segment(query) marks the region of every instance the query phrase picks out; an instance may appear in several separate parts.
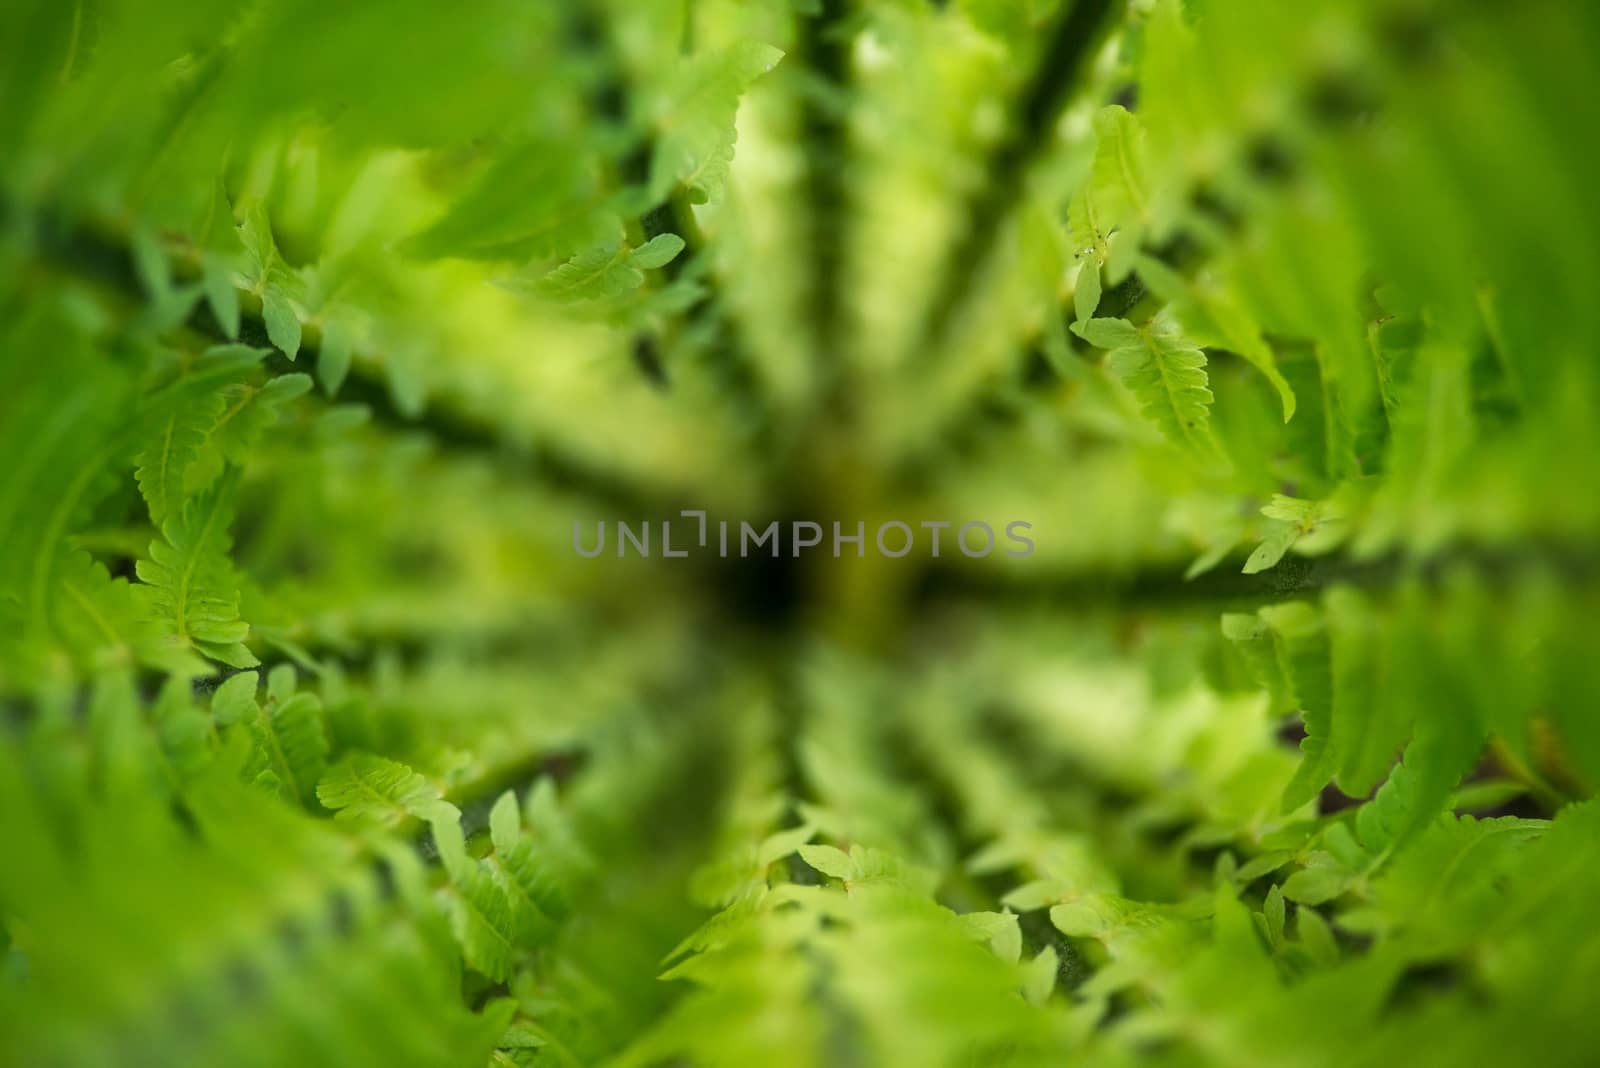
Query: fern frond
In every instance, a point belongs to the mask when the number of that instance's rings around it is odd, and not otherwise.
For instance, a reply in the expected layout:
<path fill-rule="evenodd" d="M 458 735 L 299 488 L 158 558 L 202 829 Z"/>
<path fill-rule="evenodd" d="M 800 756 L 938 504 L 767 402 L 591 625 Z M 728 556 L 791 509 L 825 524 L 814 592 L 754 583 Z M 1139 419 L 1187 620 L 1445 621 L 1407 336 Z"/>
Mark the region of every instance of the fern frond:
<path fill-rule="evenodd" d="M 325 808 L 335 811 L 340 818 L 393 827 L 411 819 L 429 820 L 454 813 L 455 808 L 442 800 L 442 790 L 421 775 L 402 764 L 370 753 L 357 752 L 348 755 L 327 771 L 316 785 L 316 796 Z"/>
<path fill-rule="evenodd" d="M 63 595 L 56 603 L 53 613 L 53 628 L 65 647 L 88 666 L 91 673 L 114 666 L 129 666 L 138 663 L 174 674 L 191 675 L 203 673 L 205 663 L 182 649 L 174 649 L 162 640 L 160 627 L 149 620 L 137 594 L 126 578 L 112 578 L 105 566 L 84 552 L 71 552 L 59 567 L 59 580 Z"/>
<path fill-rule="evenodd" d="M 227 528 L 232 522 L 237 475 L 225 475 L 211 490 L 191 502 L 164 526 L 162 539 L 151 542 L 148 558 L 138 561 L 137 572 L 150 618 L 163 628 L 170 642 L 231 666 L 248 668 L 259 662 L 244 644 L 250 627 L 239 618 L 239 588 L 228 554 L 232 542 Z"/>
<path fill-rule="evenodd" d="M 719 200 L 733 156 L 735 143 L 734 117 L 741 96 L 755 80 L 775 67 L 784 56 L 781 50 L 758 41 L 741 41 L 717 51 L 699 54 L 684 62 L 672 78 L 672 85 L 654 120 L 655 139 L 648 184 L 654 198 L 664 198 L 675 184 L 689 190 L 696 204 Z"/>
<path fill-rule="evenodd" d="M 644 284 L 644 271 L 660 268 L 675 258 L 684 247 L 684 239 L 674 234 L 661 234 L 637 248 L 614 242 L 607 243 L 579 253 L 563 264 L 546 273 L 530 279 L 520 277 L 507 280 L 506 285 L 514 290 L 530 292 L 546 299 L 565 304 L 581 304 L 597 302 L 613 302 L 628 295 Z"/>
<path fill-rule="evenodd" d="M 1072 328 L 1093 345 L 1107 350 L 1107 365 L 1133 393 L 1146 416 L 1160 428 L 1165 437 L 1204 464 L 1214 465 L 1222 461 L 1220 450 L 1210 428 L 1210 407 L 1214 398 L 1208 386 L 1205 356 L 1186 339 L 1172 320 L 1163 316 L 1140 328 L 1123 319 L 1091 319 Z"/>
<path fill-rule="evenodd" d="M 240 344 L 209 349 L 189 372 L 148 399 L 139 434 L 136 476 L 153 524 L 159 528 L 179 512 L 194 488 L 189 477 L 225 412 L 228 392 L 259 364 L 261 352 Z"/>

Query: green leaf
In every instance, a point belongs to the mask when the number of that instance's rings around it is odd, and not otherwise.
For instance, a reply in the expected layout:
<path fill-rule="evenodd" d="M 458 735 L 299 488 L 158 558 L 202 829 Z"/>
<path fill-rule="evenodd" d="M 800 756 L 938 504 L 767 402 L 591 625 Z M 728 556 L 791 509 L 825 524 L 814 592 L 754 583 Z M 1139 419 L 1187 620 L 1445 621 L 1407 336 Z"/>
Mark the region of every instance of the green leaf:
<path fill-rule="evenodd" d="M 1292 850 L 1274 850 L 1253 858 L 1239 867 L 1234 876 L 1235 882 L 1242 886 L 1282 868 L 1294 858 L 1295 854 Z"/>
<path fill-rule="evenodd" d="M 1332 780 L 1337 764 L 1337 751 L 1332 742 L 1332 681 L 1329 645 L 1325 627 L 1315 610 L 1300 601 L 1262 609 L 1260 615 L 1272 630 L 1285 676 L 1293 690 L 1304 720 L 1305 736 L 1301 742 L 1302 761 L 1281 797 L 1283 811 L 1290 812 L 1311 801 Z"/>
<path fill-rule="evenodd" d="M 1361 845 L 1374 854 L 1392 852 L 1426 827 L 1445 810 L 1453 790 L 1477 761 L 1484 741 L 1482 727 L 1463 715 L 1430 717 L 1421 722 L 1402 759 L 1373 798 L 1358 810 L 1356 826 Z"/>
<path fill-rule="evenodd" d="M 1042 879 L 1028 882 L 1013 888 L 1002 897 L 1002 904 L 1011 909 L 1021 912 L 1026 912 L 1045 907 L 1059 901 L 1075 892 L 1075 888 L 1067 883 L 1057 879 Z"/>
<path fill-rule="evenodd" d="M 492 842 L 496 851 L 502 853 L 513 849 L 521 839 L 521 824 L 520 811 L 514 791 L 506 790 L 497 799 L 490 812 L 489 821 Z"/>
<path fill-rule="evenodd" d="M 1032 1005 L 1044 1005 L 1054 988 L 1059 968 L 1058 956 L 1053 947 L 1045 946 L 1025 967 L 1022 991 L 1024 999 Z"/>
<path fill-rule="evenodd" d="M 1015 964 L 1020 960 L 1022 947 L 1022 936 L 1016 915 L 1009 912 L 974 912 L 962 914 L 959 918 L 962 925 L 973 938 L 986 942 L 1000 960 Z"/>
<path fill-rule="evenodd" d="M 799 846 L 797 852 L 808 865 L 825 875 L 842 880 L 851 880 L 857 877 L 857 867 L 849 855 L 835 847 L 821 844 Z"/>
<path fill-rule="evenodd" d="M 492 980 L 503 982 L 511 977 L 514 965 L 528 940 L 508 894 L 473 863 L 466 868 L 462 877 L 453 881 L 453 888 L 441 891 L 441 899 L 466 962 Z"/>
<path fill-rule="evenodd" d="M 1168 439 L 1208 465 L 1217 463 L 1222 455 L 1211 432 L 1209 408 L 1213 400 L 1205 370 L 1206 358 L 1181 335 L 1172 321 L 1160 315 L 1147 326 L 1136 328 L 1126 321 L 1093 319 L 1073 328 L 1093 344 L 1108 349 L 1108 366 L 1136 396 L 1146 417 L 1156 424 Z"/>
<path fill-rule="evenodd" d="M 241 318 L 239 294 L 234 282 L 233 273 L 226 263 L 219 261 L 216 257 L 208 255 L 202 259 L 202 292 L 225 336 L 231 340 L 237 340 L 240 332 Z"/>
<path fill-rule="evenodd" d="M 151 542 L 148 558 L 138 561 L 135 571 L 144 586 L 138 588 L 145 597 L 150 618 L 162 627 L 173 643 L 192 648 L 206 656 L 234 667 L 254 667 L 258 661 L 243 644 L 250 629 L 239 617 L 239 583 L 228 556 L 231 542 L 228 532 L 238 480 L 232 475 L 224 477 L 212 490 L 187 504 L 181 515 L 166 522 L 162 539 Z"/>
<path fill-rule="evenodd" d="M 244 220 L 236 229 L 250 261 L 246 275 L 262 302 L 262 313 L 269 340 L 292 361 L 298 354 L 302 333 L 300 318 L 291 302 L 302 295 L 304 286 L 298 274 L 285 263 L 279 253 L 264 205 L 257 201 L 246 210 Z"/>
<path fill-rule="evenodd" d="M 1269 698 L 1268 710 L 1271 714 L 1278 715 L 1295 709 L 1295 699 L 1272 631 L 1260 614 L 1224 613 L 1221 618 L 1221 628 L 1224 636 L 1238 648 L 1255 680 L 1267 691 Z"/>
<path fill-rule="evenodd" d="M 172 289 L 172 275 L 166 253 L 158 239 L 147 230 L 140 228 L 133 233 L 131 241 L 135 272 L 147 295 L 158 300 L 168 295 Z"/>
<path fill-rule="evenodd" d="M 451 883 L 438 893 L 466 962 L 490 978 L 500 982 L 509 978 L 517 961 L 528 951 L 536 947 L 551 923 L 525 889 L 524 877 L 537 878 L 536 871 L 517 872 L 510 857 L 500 855 L 498 843 L 495 863 L 486 864 L 473 859 L 468 853 L 457 810 L 444 801 L 425 803 L 434 841 Z M 496 821 L 502 841 L 513 832 L 507 812 L 502 808 Z M 511 843 L 514 851 L 530 849 L 528 842 Z"/>
<path fill-rule="evenodd" d="M 318 352 L 317 377 L 328 397 L 336 396 L 346 379 L 353 357 L 353 338 L 351 329 L 339 319 L 333 318 L 324 323 L 321 346 Z"/>
<path fill-rule="evenodd" d="M 309 375 L 296 373 L 273 377 L 261 386 L 243 385 L 232 387 L 225 394 L 225 407 L 212 432 L 213 441 L 222 457 L 235 464 L 244 464 L 251 455 L 261 435 L 279 420 L 282 406 L 311 390 L 313 381 Z"/>
<path fill-rule="evenodd" d="M 1090 180 L 1092 193 L 1100 213 L 1109 229 L 1132 223 L 1147 225 L 1150 221 L 1150 206 L 1146 136 L 1138 117 L 1121 106 L 1111 104 L 1097 112 L 1093 121 L 1097 144 Z"/>
<path fill-rule="evenodd" d="M 96 681 L 89 699 L 88 715 L 93 742 L 92 769 L 99 786 L 109 798 L 123 803 L 160 790 L 159 753 L 151 736 L 144 729 L 142 711 L 133 688 L 131 674 L 124 669 L 107 673 Z"/>
<path fill-rule="evenodd" d="M 1293 523 L 1274 522 L 1261 542 L 1248 557 L 1242 569 L 1243 574 L 1255 574 L 1275 566 L 1299 538 L 1302 531 Z"/>
<path fill-rule="evenodd" d="M 595 161 L 571 152 L 558 139 L 536 134 L 527 142 L 508 146 L 493 156 L 472 183 L 456 197 L 442 216 L 400 246 L 407 254 L 428 259 L 451 256 L 514 262 L 570 256 L 579 249 L 605 242 L 623 230 L 615 197 L 607 193 Z"/>
<path fill-rule="evenodd" d="M 1261 509 L 1261 514 L 1272 519 L 1298 524 L 1308 524 L 1314 520 L 1316 513 L 1315 502 L 1274 493 L 1268 504 Z"/>
<path fill-rule="evenodd" d="M 189 374 L 150 399 L 140 432 L 141 445 L 135 460 L 139 488 L 146 501 L 151 520 L 159 528 L 175 515 L 188 497 L 189 477 L 227 406 L 228 391 L 254 367 L 260 358 L 257 350 L 236 346 L 210 350 Z"/>
<path fill-rule="evenodd" d="M 1286 912 L 1284 893 L 1279 886 L 1274 885 L 1269 891 L 1264 903 L 1263 914 L 1266 922 L 1269 944 L 1275 948 L 1283 943 Z"/>
<path fill-rule="evenodd" d="M 1330 966 L 1339 962 L 1340 954 L 1336 938 L 1326 921 L 1313 907 L 1303 906 L 1296 910 L 1296 935 L 1299 942 L 1318 965 Z"/>
<path fill-rule="evenodd" d="M 1142 342 L 1139 330 L 1125 319 L 1107 318 L 1097 319 L 1091 318 L 1073 325 L 1072 330 L 1095 347 L 1111 350 L 1141 346 Z"/>
<path fill-rule="evenodd" d="M 1323 599 L 1330 637 L 1333 698 L 1332 740 L 1340 760 L 1336 781 L 1346 796 L 1366 797 L 1389 769 L 1411 726 L 1408 706 L 1386 691 L 1383 660 L 1390 654 L 1382 647 L 1383 637 L 1371 606 L 1362 594 L 1347 588 L 1335 588 Z"/>
<path fill-rule="evenodd" d="M 1073 292 L 1075 318 L 1077 323 L 1085 326 L 1092 321 L 1102 295 L 1101 279 L 1099 266 L 1092 257 L 1085 257 L 1081 264 Z M 1124 322 L 1124 320 L 1103 320 L 1107 322 Z M 1103 347 L 1107 347 L 1102 343 L 1090 341 Z"/>
<path fill-rule="evenodd" d="M 1067 903 L 1053 906 L 1049 913 L 1052 925 L 1062 933 L 1070 937 L 1087 938 L 1101 937 L 1110 928 L 1111 922 L 1103 911 L 1087 903 Z"/>
<path fill-rule="evenodd" d="M 684 239 L 675 234 L 664 232 L 631 252 L 630 261 L 634 267 L 642 269 L 654 269 L 662 267 L 673 260 L 685 247 Z"/>
<path fill-rule="evenodd" d="M 569 858 L 563 858 L 560 849 L 519 833 L 513 840 L 504 826 L 495 839 L 494 874 L 502 887 L 523 912 L 522 922 L 532 938 L 552 929 L 555 923 L 568 915 L 573 909 L 566 882 L 576 874 Z"/>
<path fill-rule="evenodd" d="M 443 800 L 439 788 L 406 765 L 371 753 L 355 752 L 342 759 L 322 776 L 316 787 L 316 795 L 323 806 L 336 812 L 339 818 L 390 827 L 409 819 L 455 818 L 456 809 Z"/>
<path fill-rule="evenodd" d="M 259 673 L 255 671 L 241 671 L 226 679 L 213 694 L 211 708 L 213 716 L 218 725 L 224 727 L 254 719 L 258 712 L 256 696 L 259 685 Z"/>
<path fill-rule="evenodd" d="M 263 316 L 268 336 L 272 343 L 292 361 L 297 357 L 302 337 L 302 326 L 298 314 L 294 308 L 287 292 L 278 284 L 269 284 L 262 294 Z"/>
<path fill-rule="evenodd" d="M 741 41 L 718 50 L 696 54 L 687 59 L 673 77 L 669 94 L 654 120 L 655 137 L 649 184 L 652 199 L 659 201 L 677 184 L 691 192 L 696 202 L 705 203 L 719 198 L 734 154 L 735 138 L 734 120 L 741 95 L 754 80 L 773 68 L 783 58 L 783 51 L 756 41 Z"/>
<path fill-rule="evenodd" d="M 228 339 L 236 341 L 240 333 L 241 319 L 239 291 L 235 281 L 240 235 L 235 225 L 231 206 L 222 178 L 218 178 L 211 183 L 212 191 L 204 215 L 197 228 L 197 242 L 202 248 L 200 255 L 201 289 L 216 321 Z"/>
<path fill-rule="evenodd" d="M 170 771 L 173 788 L 181 788 L 197 778 L 212 761 L 214 733 L 211 719 L 196 707 L 188 678 L 173 675 L 164 685 L 152 713 L 152 719 L 164 758 L 165 765 Z"/>
<path fill-rule="evenodd" d="M 1283 885 L 1282 891 L 1284 897 L 1301 905 L 1312 906 L 1323 904 L 1343 894 L 1353 882 L 1353 874 L 1340 866 L 1318 865 L 1307 867 L 1290 875 Z"/>
<path fill-rule="evenodd" d="M 298 673 L 294 665 L 289 663 L 279 663 L 268 672 L 266 687 L 268 700 L 278 702 L 286 701 L 294 695 L 298 687 Z"/>
<path fill-rule="evenodd" d="M 799 847 L 809 842 L 816 833 L 816 828 L 808 823 L 800 826 L 777 832 L 764 839 L 758 848 L 756 861 L 758 866 L 764 867 L 796 852 Z"/>
<path fill-rule="evenodd" d="M 50 626 L 66 652 L 91 672 L 137 664 L 184 677 L 206 673 L 205 663 L 186 651 L 172 648 L 164 639 L 160 629 L 148 619 L 143 604 L 126 578 L 111 576 L 106 566 L 83 552 L 62 553 L 56 577 L 58 595 L 49 603 Z"/>
<path fill-rule="evenodd" d="M 1499 884 L 1525 861 L 1524 847 L 1547 833 L 1552 825 L 1547 821 L 1509 817 L 1482 820 L 1448 816 L 1431 821 L 1405 848 L 1399 850 L 1374 883 L 1372 897 L 1388 921 L 1412 928 L 1449 929 L 1455 913 L 1475 897 L 1492 902 L 1499 898 Z"/>
<path fill-rule="evenodd" d="M 629 248 L 617 243 L 611 243 L 584 251 L 538 280 L 533 287 L 535 292 L 549 299 L 567 302 L 605 299 L 618 296 L 638 287 L 643 281 L 643 274 L 629 263 Z"/>
<path fill-rule="evenodd" d="M 1171 305 L 1171 311 L 1186 333 L 1200 340 L 1200 348 L 1222 347 L 1241 356 L 1265 376 L 1278 394 L 1285 424 L 1293 417 L 1297 408 L 1297 396 L 1277 365 L 1276 355 L 1232 288 L 1203 275 L 1194 284 L 1158 260 L 1142 254 L 1134 257 L 1134 269 L 1149 289 Z"/>
<path fill-rule="evenodd" d="M 297 804 L 309 804 L 317 793 L 318 784 L 326 769 L 329 750 L 320 702 L 314 694 L 300 693 L 281 701 L 271 700 L 246 724 L 265 763 L 264 775 L 270 778 L 257 781 Z"/>

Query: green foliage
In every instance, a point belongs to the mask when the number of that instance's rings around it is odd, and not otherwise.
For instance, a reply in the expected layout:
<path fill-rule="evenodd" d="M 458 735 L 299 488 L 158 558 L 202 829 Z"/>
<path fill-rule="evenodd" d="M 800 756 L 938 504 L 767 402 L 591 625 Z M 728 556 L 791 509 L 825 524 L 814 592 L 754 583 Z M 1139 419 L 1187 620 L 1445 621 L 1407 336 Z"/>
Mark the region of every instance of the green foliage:
<path fill-rule="evenodd" d="M 1207 387 L 1206 356 L 1185 339 L 1174 323 L 1160 317 L 1139 328 L 1123 319 L 1090 319 L 1072 328 L 1092 345 L 1107 350 L 1107 366 L 1118 375 L 1138 400 L 1145 415 L 1173 442 L 1204 462 L 1216 462 L 1217 447 L 1210 433 L 1209 408 L 1214 396 Z"/>
<path fill-rule="evenodd" d="M 370 753 L 354 752 L 328 771 L 317 784 L 316 791 L 320 803 L 343 818 L 392 827 L 410 818 L 429 819 L 456 814 L 454 808 L 443 801 L 441 790 L 421 775 L 402 764 Z"/>
<path fill-rule="evenodd" d="M 292 361 L 298 355 L 302 337 L 302 325 L 294 303 L 304 292 L 302 278 L 284 262 L 276 244 L 264 205 L 258 203 L 249 208 L 239 228 L 239 235 L 248 258 L 244 276 L 250 286 L 250 292 L 260 300 L 262 317 L 267 335 L 273 344 Z"/>
<path fill-rule="evenodd" d="M 250 626 L 239 618 L 239 583 L 228 557 L 236 479 L 226 476 L 209 491 L 191 500 L 179 515 L 162 526 L 162 538 L 151 542 L 147 557 L 138 561 L 137 572 L 149 617 L 161 626 L 171 644 L 190 648 L 232 667 L 253 667 L 259 662 L 244 643 Z"/>
<path fill-rule="evenodd" d="M 645 282 L 643 271 L 660 268 L 671 262 L 684 247 L 684 241 L 675 234 L 663 234 L 636 248 L 628 248 L 616 243 L 598 246 L 578 254 L 562 265 L 532 281 L 531 290 L 538 295 L 560 303 L 577 303 L 599 301 L 616 298 L 639 288 Z"/>
<path fill-rule="evenodd" d="M 145 443 L 136 460 L 136 478 L 148 506 L 151 522 L 159 527 L 175 514 L 177 505 L 214 481 L 223 458 L 238 460 L 247 453 L 254 432 L 259 433 L 264 416 L 248 409 L 255 392 L 240 384 L 260 360 L 260 352 L 244 346 L 223 346 L 206 351 L 188 372 L 147 399 L 140 435 Z M 292 380 L 283 384 L 292 388 Z"/>
<path fill-rule="evenodd" d="M 1503 6 L 1430 0 L 967 0 L 961 4 L 630 0 L 197 4 L 16 0 L 0 14 L 0 1064 L 563 1066 L 1594 1064 L 1598 1058 L 1600 715 L 1600 495 L 1600 216 L 1586 155 L 1600 133 L 1600 10 L 1555 0 Z M 915 527 L 916 552 L 717 559 L 715 523 L 856 520 Z M 922 551 L 926 525 L 1029 522 L 1033 554 Z M 575 560 L 570 535 L 648 521 L 658 552 Z"/>
<path fill-rule="evenodd" d="M 779 49 L 758 41 L 740 41 L 721 49 L 690 55 L 670 78 L 663 103 L 653 122 L 654 134 L 649 183 L 653 197 L 661 198 L 680 185 L 695 203 L 708 203 L 720 199 L 735 149 L 734 117 L 742 94 L 755 79 L 772 69 L 784 55 Z"/>

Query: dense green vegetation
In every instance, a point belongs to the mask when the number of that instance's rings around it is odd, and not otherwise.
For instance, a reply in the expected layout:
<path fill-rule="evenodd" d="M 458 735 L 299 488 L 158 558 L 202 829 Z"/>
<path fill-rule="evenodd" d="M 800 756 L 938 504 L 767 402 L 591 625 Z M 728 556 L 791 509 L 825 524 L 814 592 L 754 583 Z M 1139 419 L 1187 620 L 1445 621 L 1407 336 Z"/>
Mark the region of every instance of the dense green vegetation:
<path fill-rule="evenodd" d="M 1593 1064 L 1600 1059 L 1600 807 L 1600 594 L 1600 209 L 1589 159 L 1600 140 L 1600 7 L 1570 0 L 882 0 L 251 1 L 7 0 L 0 11 L 0 1055 L 3 1065 L 1366 1065 Z M 1031 522 L 1033 555 L 817 553 L 748 559 L 578 556 L 572 530 L 677 518 L 685 508 L 737 523 Z"/>

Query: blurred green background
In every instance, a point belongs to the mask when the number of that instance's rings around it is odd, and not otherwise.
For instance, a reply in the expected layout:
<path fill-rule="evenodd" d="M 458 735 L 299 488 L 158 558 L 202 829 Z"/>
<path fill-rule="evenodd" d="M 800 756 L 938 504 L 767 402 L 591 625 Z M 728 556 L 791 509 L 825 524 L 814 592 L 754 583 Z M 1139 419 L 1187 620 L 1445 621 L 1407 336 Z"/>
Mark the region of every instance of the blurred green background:
<path fill-rule="evenodd" d="M 1592 633 L 1600 510 L 1600 202 L 1591 194 L 1600 8 L 1561 0 L 1129 0 L 487 0 L 471 4 L 5 0 L 0 15 L 0 1061 L 6 1064 L 772 1065 L 1594 1063 L 1600 939 L 1585 909 L 1600 891 L 1600 649 Z M 785 531 L 779 559 L 614 555 L 619 520 L 693 531 L 681 510 Z M 871 532 L 886 521 L 1031 522 L 1031 556 L 874 552 Z M 865 557 L 831 555 L 831 523 L 867 524 Z M 790 522 L 822 523 L 824 546 L 796 558 Z M 603 521 L 614 539 L 597 560 L 573 551 Z"/>

